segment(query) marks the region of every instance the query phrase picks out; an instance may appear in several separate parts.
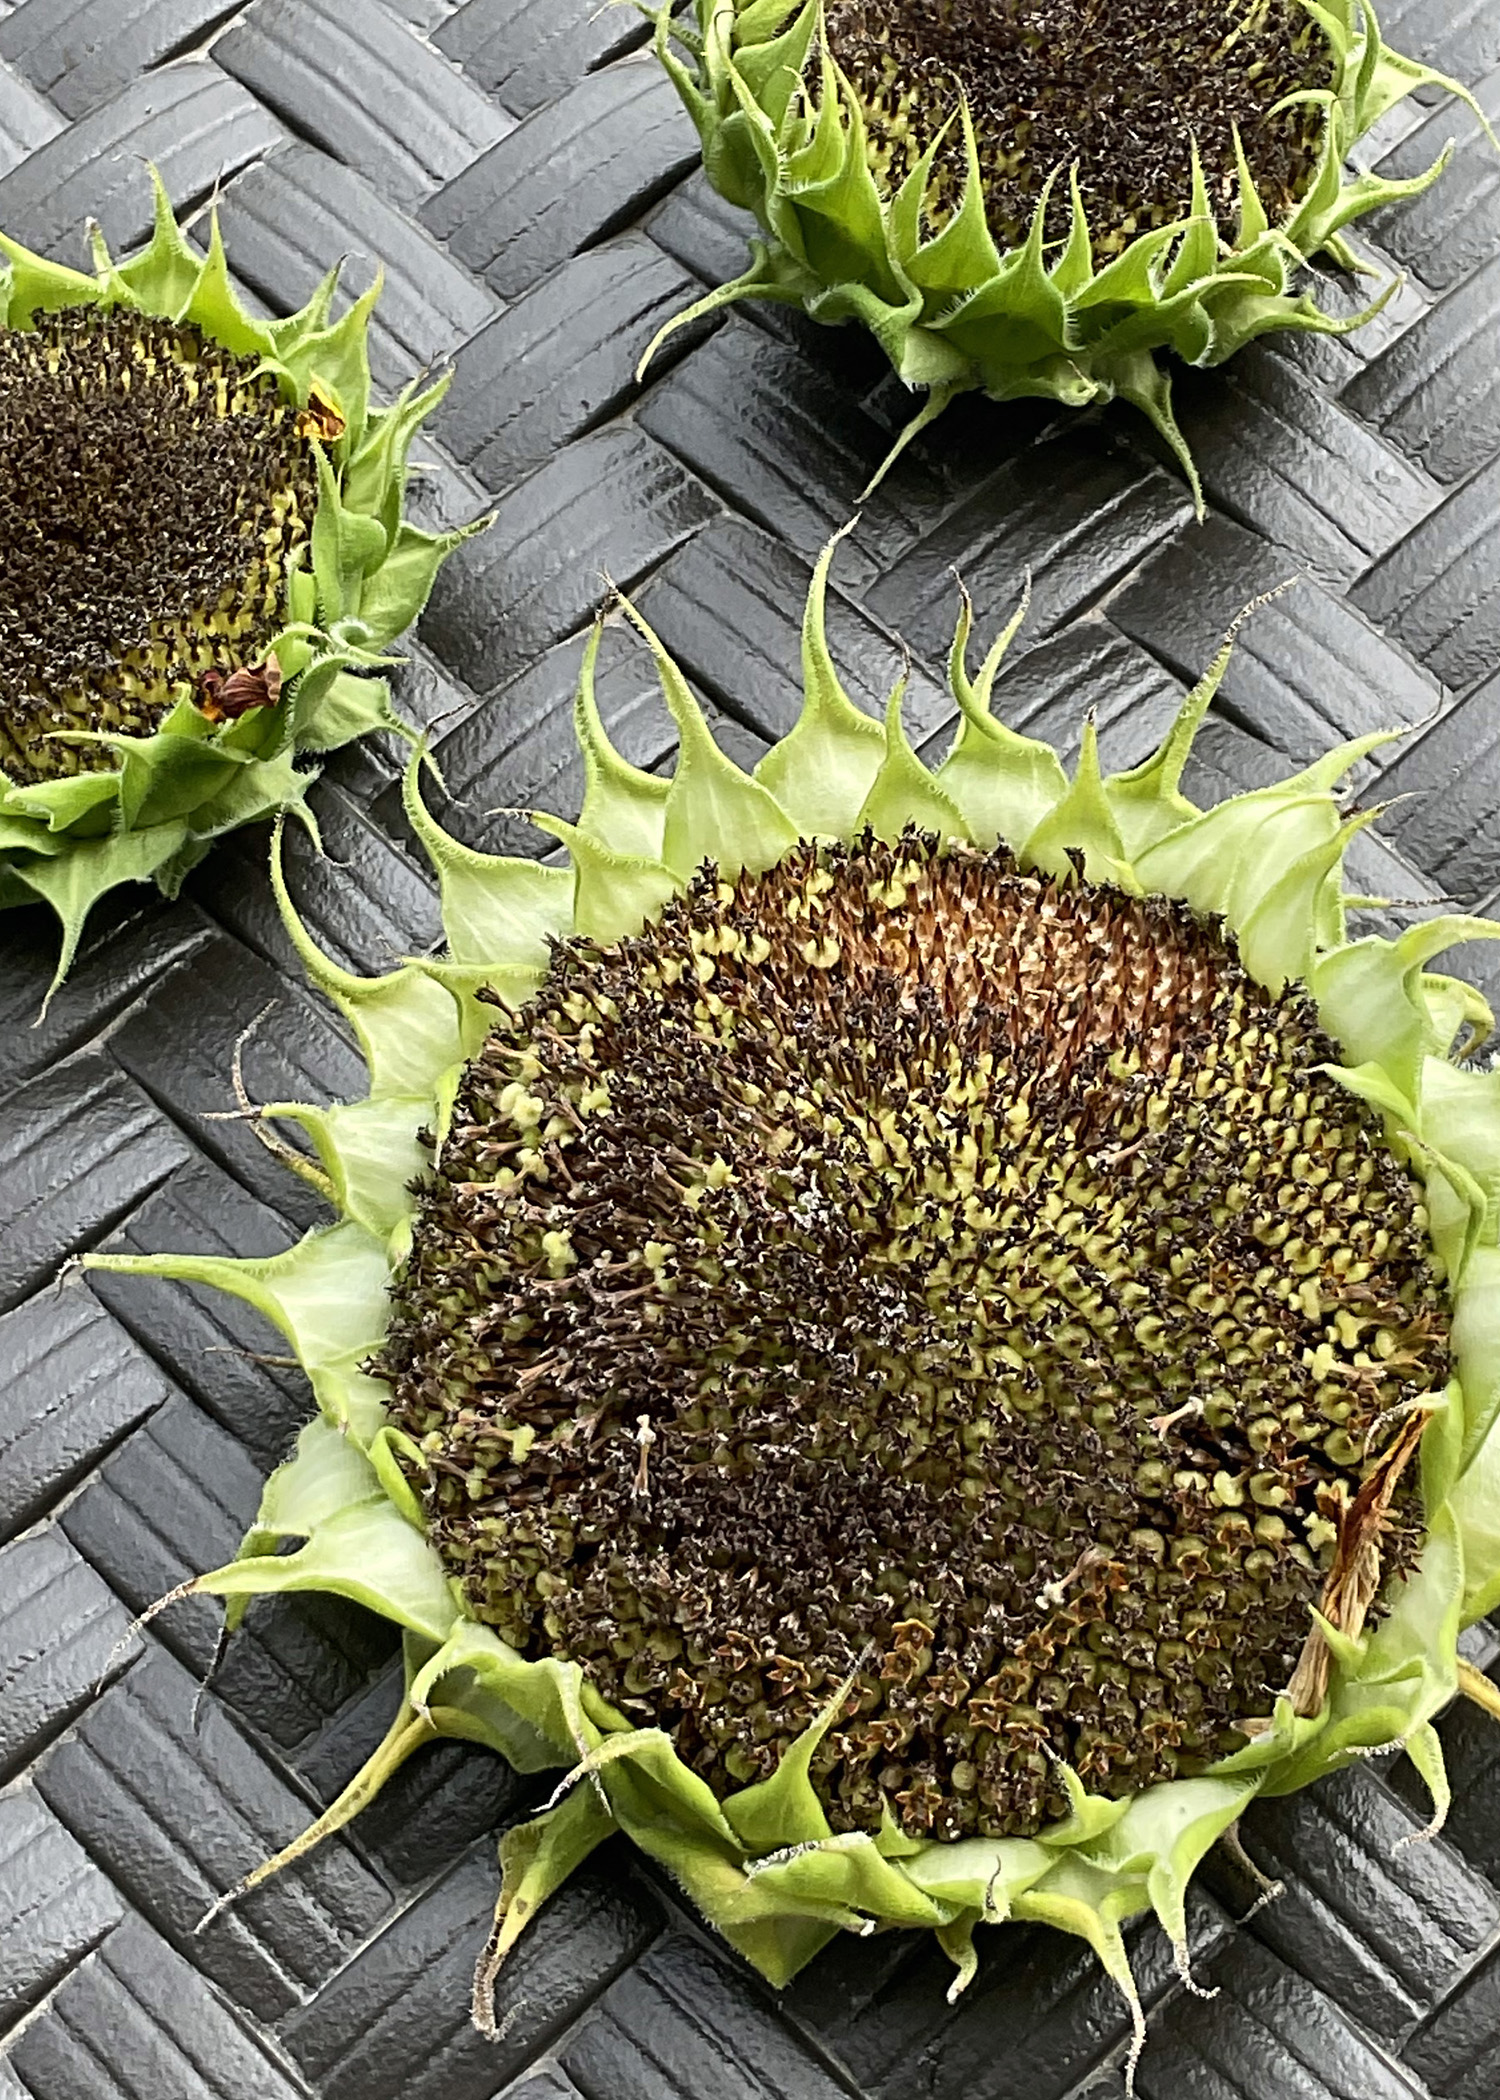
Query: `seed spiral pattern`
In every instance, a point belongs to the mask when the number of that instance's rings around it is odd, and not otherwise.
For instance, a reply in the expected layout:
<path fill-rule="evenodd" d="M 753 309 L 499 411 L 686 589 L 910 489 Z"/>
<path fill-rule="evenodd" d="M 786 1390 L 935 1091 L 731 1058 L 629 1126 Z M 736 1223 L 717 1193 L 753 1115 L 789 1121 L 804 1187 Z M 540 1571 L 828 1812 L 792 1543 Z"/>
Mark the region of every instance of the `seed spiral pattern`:
<path fill-rule="evenodd" d="M 317 489 L 311 453 L 271 375 L 256 376 L 254 360 L 234 356 L 193 327 L 116 309 L 80 307 L 39 315 L 34 328 L 0 330 L 0 446 L 7 468 L 0 480 L 0 769 L 20 784 L 114 765 L 108 747 L 55 741 L 52 732 L 88 730 L 147 736 L 205 672 L 254 664 L 284 622 L 287 567 L 309 529 Z"/>
<path fill-rule="evenodd" d="M 435 1541 L 477 1615 L 526 1654 L 570 1657 L 629 1720 L 670 1729 L 679 1754 L 720 1792 L 763 1777 L 852 1677 L 812 1768 L 835 1829 L 878 1828 L 884 1809 L 912 1836 L 1029 1834 L 1064 1809 L 1057 1760 L 1109 1795 L 1198 1769 L 1242 1741 L 1294 1672 L 1348 1507 L 1400 1429 L 1447 1378 L 1447 1323 L 1418 1188 L 1388 1149 L 1378 1116 L 1319 1068 L 1337 1055 L 1304 992 L 1272 995 L 1249 977 L 1224 931 L 1176 904 L 1018 871 L 1013 862 L 909 834 L 896 845 L 800 846 L 767 873 L 722 882 L 709 870 L 636 939 L 560 944 L 535 999 L 499 1020 L 465 1075 L 436 1168 L 424 1183 L 379 1371 Z M 1380 1539 L 1386 1577 L 1410 1567 L 1421 1536 L 1415 1482 L 1398 1481 Z"/>
<path fill-rule="evenodd" d="M 1269 114 L 1289 94 L 1328 87 L 1334 75 L 1329 48 L 1298 0 L 1018 0 L 831 0 L 826 17 L 829 52 L 851 79 L 867 113 L 872 169 L 888 193 L 896 189 L 966 96 L 974 118 L 990 229 L 1003 247 L 1023 242 L 1048 176 L 1060 175 L 1049 210 L 1048 234 L 1063 239 L 1069 226 L 1068 170 L 1076 165 L 1097 253 L 1109 254 L 1143 231 L 1187 216 L 1192 204 L 1192 149 L 1196 143 L 1223 236 L 1235 238 L 1240 191 L 1235 132 L 1272 221 L 1289 213 L 1313 172 L 1322 112 L 1306 107 Z M 965 165 L 962 135 L 955 122 L 936 165 L 936 215 L 947 216 L 961 197 Z"/>

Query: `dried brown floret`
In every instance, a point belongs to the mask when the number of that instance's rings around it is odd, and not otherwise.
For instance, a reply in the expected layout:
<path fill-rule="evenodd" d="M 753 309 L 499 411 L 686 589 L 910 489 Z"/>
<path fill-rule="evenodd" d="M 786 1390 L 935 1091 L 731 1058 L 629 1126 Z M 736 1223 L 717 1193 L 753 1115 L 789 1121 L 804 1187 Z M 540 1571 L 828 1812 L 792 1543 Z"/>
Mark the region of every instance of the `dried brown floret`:
<path fill-rule="evenodd" d="M 1236 1745 L 1294 1674 L 1335 1559 L 1339 1514 L 1374 1480 L 1380 1522 L 1362 1534 L 1360 1587 L 1413 1564 L 1421 1530 L 1414 1476 L 1380 1466 L 1448 1374 L 1447 1320 L 1418 1188 L 1389 1151 L 1378 1115 L 1320 1069 L 1336 1055 L 1304 993 L 1271 994 L 1248 976 L 1224 930 L 1175 903 L 1018 872 L 1011 859 L 906 839 L 798 848 L 767 873 L 720 884 L 708 873 L 640 935 L 609 948 L 569 941 L 525 1012 L 502 1018 L 465 1074 L 437 1170 L 424 1186 L 383 1359 L 393 1418 L 422 1449 L 412 1477 L 470 1609 L 526 1654 L 570 1656 L 625 1714 L 669 1728 L 680 1755 L 722 1793 L 764 1775 L 851 1674 L 855 1684 L 813 1767 L 835 1828 L 876 1828 L 884 1805 L 912 1835 L 1029 1834 L 1064 1807 L 1057 1760 L 1115 1796 L 1203 1766 Z"/>

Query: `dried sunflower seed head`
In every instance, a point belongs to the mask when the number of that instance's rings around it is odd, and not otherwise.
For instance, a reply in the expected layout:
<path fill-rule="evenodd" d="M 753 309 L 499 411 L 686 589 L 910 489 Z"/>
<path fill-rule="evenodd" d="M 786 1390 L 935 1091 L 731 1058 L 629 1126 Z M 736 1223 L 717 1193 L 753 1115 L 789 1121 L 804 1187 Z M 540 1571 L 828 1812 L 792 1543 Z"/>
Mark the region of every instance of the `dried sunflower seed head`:
<path fill-rule="evenodd" d="M 1030 1835 L 1065 1810 L 1060 1763 L 1109 1797 L 1207 1766 L 1291 1680 L 1334 1557 L 1339 1519 L 1412 1411 L 1437 1401 L 1448 1378 L 1447 1319 L 1416 1184 L 1390 1153 L 1377 1115 L 1326 1073 L 1336 1053 L 1301 990 L 1271 995 L 1249 978 L 1225 935 L 1178 905 L 1018 872 L 1010 855 L 865 836 L 846 847 L 806 847 L 732 885 L 707 872 L 637 938 L 560 948 L 537 997 L 497 1026 L 464 1076 L 436 1173 L 422 1189 L 382 1366 L 435 1539 L 475 1614 L 523 1654 L 567 1657 L 623 1712 L 656 1721 L 719 1794 L 767 1777 L 848 1677 L 854 1685 L 812 1766 L 835 1829 L 877 1829 L 888 1812 L 910 1836 Z M 1381 1577 L 1411 1566 L 1421 1525 L 1409 1473 L 1384 1526 Z"/>
<path fill-rule="evenodd" d="M 1151 1908 L 1181 1952 L 1190 1873 L 1261 1788 L 1295 1789 L 1378 1745 L 1403 1742 L 1442 1804 L 1447 1789 L 1432 1719 L 1459 1683 L 1458 1630 L 1500 1599 L 1500 1073 L 1469 1058 L 1489 1018 L 1475 992 L 1429 966 L 1461 939 L 1500 937 L 1489 921 L 1435 920 L 1392 940 L 1348 938 L 1340 866 L 1352 832 L 1337 784 L 1381 738 L 1350 744 L 1288 781 L 1199 811 L 1181 793 L 1183 766 L 1226 654 L 1143 765 L 1105 778 L 1088 728 L 1076 772 L 991 712 L 1002 645 L 971 675 L 966 606 L 948 669 L 961 724 L 949 757 L 929 771 L 904 737 L 897 691 L 883 725 L 856 711 L 838 681 L 823 622 L 831 548 L 818 567 L 804 625 L 805 709 L 750 777 L 716 747 L 686 679 L 647 629 L 681 743 L 670 783 L 631 769 L 604 737 L 587 650 L 575 714 L 588 788 L 561 867 L 485 857 L 444 835 L 408 776 L 408 814 L 440 877 L 448 952 L 365 982 L 321 958 L 276 878 L 297 951 L 359 1037 L 372 1073 L 367 1101 L 284 1110 L 314 1143 L 337 1222 L 273 1259 L 127 1255 L 96 1261 L 236 1292 L 281 1326 L 310 1376 L 320 1412 L 271 1481 L 243 1553 L 196 1586 L 229 1599 L 313 1589 L 371 1604 L 406 1631 L 406 1698 L 389 1737 L 300 1849 L 356 1812 L 413 1749 L 438 1734 L 492 1744 L 522 1769 L 571 1768 L 546 1810 L 502 1839 L 503 1890 L 475 2001 L 491 2028 L 494 1972 L 525 1921 L 612 1828 L 628 1831 L 767 1977 L 784 1982 L 838 1929 L 931 1925 L 969 1977 L 975 1923 L 1032 1918 L 1083 1935 L 1135 2003 L 1121 1921 Z"/>
<path fill-rule="evenodd" d="M 959 111 L 966 103 L 974 126 L 986 218 L 998 243 L 1021 246 L 1052 174 L 1075 168 L 1096 254 L 1117 253 L 1147 228 L 1179 223 L 1193 214 L 1195 149 L 1223 241 L 1232 245 L 1239 231 L 1241 155 L 1270 214 L 1289 217 L 1315 172 L 1324 116 L 1316 105 L 1281 106 L 1287 97 L 1326 91 L 1334 79 L 1333 53 L 1299 0 L 1046 0 L 830 0 L 824 20 L 827 49 L 854 89 L 866 114 L 868 161 L 882 195 L 892 196 L 917 167 L 930 141 L 947 133 L 933 166 L 924 206 L 935 227 L 947 222 L 960 203 L 967 171 Z M 1066 240 L 1071 220 L 1065 191 L 1053 189 L 1046 228 L 1049 239 Z"/>
<path fill-rule="evenodd" d="M 1355 322 L 1332 319 L 1293 280 L 1313 256 L 1356 267 L 1343 230 L 1370 210 L 1418 192 L 1439 175 L 1449 155 L 1411 183 L 1343 173 L 1350 153 L 1394 103 L 1425 85 L 1472 98 L 1461 85 L 1385 47 L 1369 0 L 824 0 L 697 0 L 690 9 L 637 0 L 656 25 L 655 46 L 699 130 L 709 181 L 760 222 L 750 268 L 668 325 L 648 352 L 685 320 L 748 296 L 801 304 L 817 319 L 869 326 L 906 385 L 928 396 L 890 458 L 959 392 L 980 388 L 995 400 L 1045 396 L 1075 407 L 1120 396 L 1148 414 L 1203 499 L 1158 353 L 1209 366 L 1273 329 L 1342 333 L 1380 309 L 1395 283 Z"/>
<path fill-rule="evenodd" d="M 155 231 L 146 249 L 117 263 L 97 238 L 93 275 L 55 265 L 0 235 L 0 439 L 7 465 L 0 500 L 0 907 L 45 901 L 64 932 L 53 990 L 66 973 L 91 904 L 121 882 L 151 880 L 170 897 L 215 836 L 282 809 L 305 813 L 317 755 L 373 729 L 399 728 L 383 678 L 384 649 L 419 613 L 441 562 L 465 533 L 424 533 L 402 517 L 409 445 L 447 381 L 372 407 L 366 337 L 378 283 L 334 320 L 335 269 L 302 310 L 279 322 L 252 317 L 235 298 L 215 218 L 205 254 L 186 240 L 155 171 Z"/>
<path fill-rule="evenodd" d="M 0 440 L 9 468 L 0 492 L 0 768 L 17 784 L 118 765 L 109 745 L 61 741 L 56 731 L 106 731 L 149 737 L 187 689 L 258 663 L 282 628 L 293 560 L 305 545 L 316 500 L 317 466 L 273 375 L 206 338 L 200 329 L 130 310 L 83 306 L 45 314 L 29 329 L 0 329 Z"/>

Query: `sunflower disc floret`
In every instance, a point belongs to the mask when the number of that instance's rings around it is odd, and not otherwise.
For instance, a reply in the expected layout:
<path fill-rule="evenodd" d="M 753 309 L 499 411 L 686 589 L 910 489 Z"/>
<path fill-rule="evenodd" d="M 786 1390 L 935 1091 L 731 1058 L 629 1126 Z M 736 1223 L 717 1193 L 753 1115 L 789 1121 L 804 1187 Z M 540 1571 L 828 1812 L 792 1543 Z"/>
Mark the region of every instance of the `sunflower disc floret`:
<path fill-rule="evenodd" d="M 898 686 L 882 726 L 849 703 L 828 650 L 822 610 L 832 548 L 819 564 L 805 622 L 803 715 L 748 777 L 717 748 L 686 680 L 645 626 L 680 737 L 670 783 L 630 768 L 603 735 L 588 648 L 575 716 L 588 786 L 578 821 L 537 817 L 568 849 L 563 868 L 473 853 L 435 825 L 411 768 L 406 806 L 440 879 L 447 951 L 369 981 L 342 973 L 313 946 L 273 865 L 290 937 L 365 1049 L 371 1094 L 347 1106 L 274 1105 L 309 1138 L 336 1221 L 274 1259 L 112 1255 L 98 1265 L 229 1289 L 286 1333 L 319 1404 L 236 1560 L 194 1585 L 230 1601 L 308 1589 L 359 1600 L 404 1630 L 407 1697 L 384 1745 L 319 1824 L 256 1880 L 353 1815 L 412 1751 L 441 1734 L 491 1745 L 521 1769 L 569 1768 L 547 1809 L 504 1834 L 502 1899 L 475 1998 L 488 2028 L 498 1963 L 536 1909 L 612 1829 L 626 1830 L 770 1980 L 785 1981 L 837 1930 L 929 1925 L 968 1979 L 976 1924 L 1031 1918 L 1083 1936 L 1136 2004 L 1121 1924 L 1153 1909 L 1181 1953 L 1189 1876 L 1257 1793 L 1291 1791 L 1377 1747 L 1403 1742 L 1443 1808 L 1448 1794 L 1433 1719 L 1459 1683 L 1459 1630 L 1500 1599 L 1500 1073 L 1471 1059 L 1490 1017 L 1473 989 L 1428 967 L 1460 940 L 1500 938 L 1490 921 L 1442 918 L 1393 939 L 1348 937 L 1340 870 L 1364 814 L 1344 816 L 1337 785 L 1382 739 L 1349 744 L 1290 780 L 1200 811 L 1179 784 L 1227 650 L 1149 761 L 1105 778 L 1089 726 L 1076 771 L 996 718 L 990 698 L 1011 627 L 972 674 L 965 604 L 949 667 L 960 730 L 935 771 L 905 739 Z"/>
<path fill-rule="evenodd" d="M 922 205 L 930 224 L 946 224 L 960 207 L 969 167 L 960 112 L 970 112 L 986 222 L 1000 244 L 1020 247 L 1045 196 L 1048 239 L 1066 241 L 1071 223 L 1069 196 L 1050 179 L 1052 169 L 1075 169 L 1095 255 L 1119 254 L 1139 232 L 1180 223 L 1193 207 L 1195 155 L 1223 243 L 1232 246 L 1239 229 L 1242 160 L 1273 220 L 1290 216 L 1314 175 L 1324 121 L 1316 98 L 1335 86 L 1333 51 L 1300 0 L 1150 0 L 1053 0 L 1046 6 L 997 0 L 826 0 L 823 35 L 830 56 L 867 112 L 866 158 L 882 190 L 893 194 L 920 166 L 931 139 L 941 137 Z"/>
<path fill-rule="evenodd" d="M 1346 270 L 1359 267 L 1343 229 L 1377 207 L 1418 193 L 1439 176 L 1452 149 L 1414 181 L 1344 173 L 1348 157 L 1390 107 L 1423 85 L 1469 97 L 1463 86 L 1385 46 L 1370 0 L 1021 0 L 696 0 L 688 10 L 637 0 L 655 24 L 655 46 L 699 131 L 709 181 L 760 222 L 749 269 L 663 330 L 747 296 L 796 303 L 827 323 L 859 320 L 874 332 L 902 380 L 927 397 L 896 450 L 961 391 L 980 389 L 996 400 L 1043 396 L 1075 407 L 1119 397 L 1143 409 L 1177 455 L 1202 502 L 1159 352 L 1208 367 L 1273 329 L 1342 333 L 1377 312 L 1395 284 L 1356 320 L 1333 319 L 1293 284 L 1303 264 L 1320 254 Z"/>
<path fill-rule="evenodd" d="M 0 236 L 0 440 L 8 466 L 0 502 L 0 906 L 47 901 L 63 923 L 60 981 L 93 902 L 120 882 L 151 879 L 169 896 L 219 833 L 305 801 L 314 756 L 371 729 L 398 727 L 382 678 L 383 650 L 420 611 L 440 562 L 462 534 L 428 535 L 401 518 L 408 446 L 445 387 L 411 388 L 389 409 L 372 409 L 365 333 L 378 286 L 331 320 L 337 272 L 287 321 L 260 322 L 235 299 L 215 221 L 205 255 L 188 243 L 157 180 L 155 234 L 146 249 L 117 265 L 98 241 L 94 276 L 52 265 Z"/>

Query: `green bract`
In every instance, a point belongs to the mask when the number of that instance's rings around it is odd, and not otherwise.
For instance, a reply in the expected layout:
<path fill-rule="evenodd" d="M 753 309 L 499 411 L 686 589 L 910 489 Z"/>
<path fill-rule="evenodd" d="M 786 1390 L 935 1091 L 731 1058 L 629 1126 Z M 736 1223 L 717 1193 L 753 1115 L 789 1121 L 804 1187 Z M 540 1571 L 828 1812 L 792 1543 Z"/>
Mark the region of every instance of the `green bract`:
<path fill-rule="evenodd" d="M 538 1907 L 611 1830 L 621 1828 L 673 1875 L 716 1928 L 774 1984 L 785 1983 L 836 1931 L 930 1925 L 968 1981 L 976 1924 L 1037 1919 L 1085 1939 L 1135 2006 L 1122 1925 L 1153 1910 L 1185 1962 L 1185 1890 L 1201 1857 L 1258 1794 L 1292 1791 L 1378 1747 L 1404 1743 L 1442 1810 L 1448 1794 L 1432 1718 L 1456 1691 L 1458 1632 L 1500 1599 L 1500 1074 L 1463 1061 L 1490 1018 L 1475 991 L 1427 966 L 1455 942 L 1500 938 L 1500 924 L 1444 917 L 1392 939 L 1347 937 L 1340 871 L 1349 841 L 1369 819 L 1342 815 L 1337 784 L 1382 738 L 1353 742 L 1283 783 L 1198 810 L 1179 789 L 1194 736 L 1228 663 L 1228 647 L 1149 761 L 1105 778 L 1091 722 L 1071 780 L 1051 747 L 1007 729 L 991 710 L 992 687 L 1018 618 L 972 675 L 966 602 L 948 668 L 960 719 L 952 751 L 929 771 L 902 731 L 899 686 L 882 725 L 855 709 L 840 683 L 824 634 L 830 547 L 818 566 L 805 618 L 803 713 L 749 776 L 719 750 L 682 674 L 641 620 L 680 739 L 671 783 L 635 771 L 608 744 L 594 700 L 591 645 L 575 710 L 588 787 L 577 823 L 537 819 L 567 845 L 566 867 L 484 856 L 448 838 L 422 806 L 417 762 L 407 777 L 407 812 L 440 880 L 447 952 L 367 981 L 339 970 L 313 946 L 274 867 L 283 914 L 307 970 L 355 1030 L 370 1069 L 369 1098 L 346 1106 L 271 1106 L 310 1138 L 319 1163 L 303 1165 L 338 1217 L 271 1260 L 166 1255 L 93 1257 L 96 1267 L 221 1287 L 276 1323 L 309 1376 L 319 1411 L 269 1485 L 239 1558 L 191 1586 L 227 1598 L 233 1623 L 253 1596 L 310 1589 L 354 1598 L 403 1629 L 407 1696 L 387 1740 L 337 1803 L 283 1860 L 350 1819 L 409 1753 L 438 1735 L 489 1745 L 522 1770 L 570 1769 L 548 1808 L 502 1838 L 503 1892 L 475 2003 L 487 2025 L 494 1967 Z M 1018 868 L 1061 886 L 1097 884 L 1119 899 L 1179 899 L 1203 925 L 1227 927 L 1249 979 L 1273 996 L 1304 982 L 1343 1058 L 1335 1077 L 1371 1111 L 1368 1129 L 1415 1173 L 1451 1316 L 1452 1382 L 1423 1401 L 1414 1549 L 1367 1627 L 1318 1619 L 1316 1694 L 1282 1694 L 1233 1755 L 1133 1794 L 1091 1792 L 1071 1768 L 1055 1773 L 1065 1813 L 1022 1837 L 913 1838 L 887 1809 L 876 1827 L 833 1831 L 814 1765 L 849 1683 L 754 1784 L 715 1789 L 687 1765 L 665 1729 L 626 1717 L 564 1656 L 527 1660 L 478 1619 L 431 1539 L 416 1491 L 423 1452 L 389 1417 L 388 1386 L 370 1372 L 391 1326 L 391 1291 L 412 1248 L 424 1129 L 445 1143 L 499 1002 L 518 1018 L 554 968 L 549 944 L 577 935 L 604 945 L 628 940 L 688 893 L 705 861 L 726 881 L 780 867 L 808 841 L 904 840 L 922 833 L 922 855 L 1008 845 Z M 552 1233 L 533 1273 L 561 1280 L 574 1258 Z"/>
<path fill-rule="evenodd" d="M 95 230 L 93 276 L 46 261 L 0 235 L 0 348 L 8 353 L 0 409 L 15 477 L 7 496 L 9 587 L 0 608 L 7 658 L 0 676 L 0 908 L 46 901 L 61 920 L 60 983 L 93 902 L 121 882 L 152 880 L 169 897 L 217 835 L 280 810 L 313 824 L 305 803 L 315 757 L 372 730 L 399 728 L 384 679 L 367 674 L 391 662 L 382 652 L 420 613 L 440 563 L 465 533 L 425 533 L 401 515 L 410 443 L 448 385 L 409 386 L 389 408 L 372 407 L 366 335 L 379 283 L 332 320 L 336 267 L 301 311 L 280 322 L 252 317 L 234 296 L 216 217 L 204 256 L 186 241 L 155 171 L 155 231 L 147 248 L 117 264 Z M 87 603 L 95 578 L 108 572 L 111 598 Z M 251 490 L 235 479 L 239 466 L 268 477 Z M 48 590 L 61 563 L 71 563 L 54 602 Z M 157 569 L 133 546 L 137 524 Z M 204 557 L 213 532 L 220 562 Z"/>
<path fill-rule="evenodd" d="M 1395 287 L 1354 320 L 1333 319 L 1293 283 L 1304 262 L 1321 253 L 1346 269 L 1359 267 L 1342 231 L 1374 208 L 1421 192 L 1442 172 L 1451 151 L 1410 182 L 1344 172 L 1349 156 L 1388 109 L 1425 85 L 1471 98 L 1462 86 L 1383 44 L 1370 0 L 1270 0 L 1285 13 L 1306 10 L 1302 39 L 1326 46 L 1310 85 L 1279 98 L 1263 115 L 1295 117 L 1306 134 L 1305 170 L 1281 199 L 1261 195 L 1238 123 L 1223 120 L 1220 165 L 1205 171 L 1186 111 L 1176 138 L 1155 140 L 1185 163 L 1170 215 L 1154 205 L 1102 222 L 1086 201 L 1077 161 L 1026 168 L 1035 103 L 1024 96 L 1001 140 L 1007 183 L 1022 164 L 1030 221 L 1003 228 L 986 204 L 986 169 L 968 89 L 961 102 L 947 55 L 964 44 L 950 17 L 987 13 L 960 0 L 920 11 L 841 0 L 697 0 L 689 10 L 637 0 L 655 24 L 655 47 L 699 131 L 708 181 L 761 224 L 748 270 L 672 321 L 651 347 L 688 320 L 750 296 L 800 305 L 822 322 L 860 321 L 874 333 L 903 382 L 928 398 L 897 443 L 896 452 L 959 393 L 980 388 L 995 400 L 1043 396 L 1077 408 L 1117 396 L 1141 408 L 1175 451 L 1202 507 L 1198 476 L 1172 411 L 1170 378 L 1156 354 L 1167 349 L 1191 365 L 1215 366 L 1255 338 L 1278 328 L 1341 334 L 1374 315 Z M 830 50 L 830 27 L 856 16 L 862 54 L 886 54 L 885 74 L 858 87 Z M 990 8 L 1045 57 L 1059 32 L 1051 13 L 1011 3 Z M 1269 0 L 1222 9 L 1229 64 L 1237 39 L 1263 32 Z M 1144 88 L 1139 102 L 1100 91 L 1093 106 L 1119 109 L 1124 137 L 1160 119 Z M 1075 64 L 1107 73 L 1115 24 L 1090 20 Z M 904 31 L 915 49 L 942 37 L 944 52 L 915 67 L 897 37 Z M 990 80 L 1001 62 L 974 55 L 977 80 Z M 1159 9 L 1165 67 L 1170 6 Z M 1129 26 L 1149 38 L 1152 11 Z"/>

